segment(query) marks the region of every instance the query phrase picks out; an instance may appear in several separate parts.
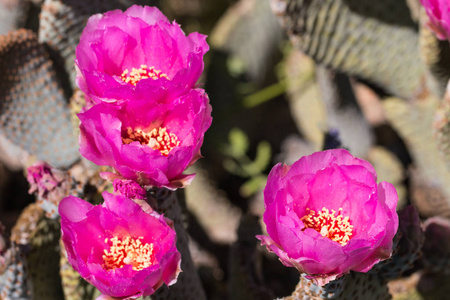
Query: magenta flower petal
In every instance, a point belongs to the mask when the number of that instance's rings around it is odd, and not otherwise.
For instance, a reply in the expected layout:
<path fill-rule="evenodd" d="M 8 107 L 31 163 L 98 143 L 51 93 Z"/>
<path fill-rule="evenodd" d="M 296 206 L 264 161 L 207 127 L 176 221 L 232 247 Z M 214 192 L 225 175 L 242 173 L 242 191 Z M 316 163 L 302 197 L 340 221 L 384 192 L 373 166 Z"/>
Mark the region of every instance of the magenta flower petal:
<path fill-rule="evenodd" d="M 169 21 L 165 15 L 160 11 L 154 7 L 150 7 L 146 6 L 142 7 L 135 5 L 126 10 L 126 14 L 129 16 L 142 19 L 145 22 L 149 25 L 153 25 L 160 21 L 164 22 L 169 23 Z"/>
<path fill-rule="evenodd" d="M 150 295 L 163 284 L 170 285 L 175 283 L 180 269 L 180 254 L 176 248 L 176 234 L 173 228 L 173 223 L 167 223 L 164 217 L 151 210 L 146 212 L 137 204 L 130 199 L 123 196 L 110 194 L 104 191 L 103 196 L 105 200 L 104 205 L 94 206 L 83 200 L 72 196 L 64 198 L 59 205 L 59 212 L 61 216 L 61 223 L 62 239 L 67 252 L 69 262 L 75 270 L 79 272 L 82 277 L 95 286 L 103 293 L 104 297 L 114 297 L 120 299 L 132 299 L 142 296 Z"/>
<path fill-rule="evenodd" d="M 205 36 L 198 33 L 192 33 L 186 36 L 178 24 L 170 21 L 155 7 L 141 6 L 134 5 L 124 12 L 116 10 L 90 17 L 82 34 L 76 50 L 77 84 L 86 95 L 88 106 L 104 101 L 110 102 L 123 101 L 134 99 L 145 99 L 151 93 L 151 89 L 164 88 L 175 85 L 185 89 L 194 87 L 204 68 L 203 56 L 209 49 Z"/>
<path fill-rule="evenodd" d="M 445 0 L 419 0 L 424 7 L 428 16 L 429 20 L 427 24 L 430 29 L 435 33 L 437 38 L 441 40 L 450 40 L 450 5 L 449 1 Z"/>
<path fill-rule="evenodd" d="M 193 179 L 193 175 L 183 175 L 183 171 L 199 158 L 204 135 L 211 123 L 211 107 L 207 96 L 202 89 L 192 89 L 181 96 L 171 101 L 166 101 L 166 93 L 154 94 L 151 101 L 136 101 L 126 102 L 120 105 L 113 105 L 101 103 L 78 115 L 80 119 L 80 151 L 83 156 L 97 164 L 111 166 L 125 178 L 135 181 L 141 185 L 149 185 L 174 189 L 185 186 Z"/>
<path fill-rule="evenodd" d="M 398 217 L 395 210 L 398 198 L 394 187 L 386 181 L 376 185 L 376 174 L 369 162 L 353 157 L 347 150 L 335 149 L 316 153 L 303 157 L 291 166 L 277 164 L 270 173 L 264 193 L 265 205 L 264 219 L 269 237 L 257 236 L 268 249 L 278 255 L 284 265 L 294 267 L 321 286 L 351 271 L 367 272 L 377 263 L 390 257 L 392 253 L 393 238 L 398 228 Z"/>
<path fill-rule="evenodd" d="M 338 165 L 362 166 L 376 178 L 376 174 L 374 169 L 372 165 L 366 161 L 352 156 L 347 150 L 341 149 L 335 149 L 332 151 L 317 152 L 305 157 L 302 161 L 291 166 L 296 170 L 294 172 L 298 174 L 309 173 L 314 173 L 334 163 Z"/>

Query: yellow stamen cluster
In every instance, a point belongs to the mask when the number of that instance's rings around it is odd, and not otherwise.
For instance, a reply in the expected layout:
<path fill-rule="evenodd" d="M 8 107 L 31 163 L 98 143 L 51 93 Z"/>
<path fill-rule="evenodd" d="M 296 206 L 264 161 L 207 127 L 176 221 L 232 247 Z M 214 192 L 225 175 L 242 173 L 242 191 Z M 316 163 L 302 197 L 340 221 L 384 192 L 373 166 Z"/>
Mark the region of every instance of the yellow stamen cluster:
<path fill-rule="evenodd" d="M 343 246 L 352 238 L 353 234 L 353 227 L 350 223 L 349 217 L 344 217 L 340 215 L 343 209 L 339 207 L 339 211 L 336 216 L 336 211 L 332 209 L 330 214 L 329 210 L 324 207 L 316 216 L 316 212 L 308 208 L 309 213 L 301 218 L 301 219 L 305 226 L 305 228 L 311 228 L 319 232 L 321 235 L 339 243 Z"/>
<path fill-rule="evenodd" d="M 139 69 L 133 68 L 132 69 L 130 73 L 128 69 L 124 70 L 120 77 L 125 82 L 134 85 L 136 85 L 140 80 L 150 78 L 154 80 L 156 79 L 163 78 L 163 77 L 169 79 L 167 75 L 161 71 L 160 70 L 156 70 L 154 67 L 150 67 L 150 68 L 146 65 L 141 65 Z"/>
<path fill-rule="evenodd" d="M 165 127 L 153 128 L 150 132 L 145 132 L 139 129 L 134 130 L 130 128 L 127 129 L 126 136 L 121 138 L 124 144 L 128 144 L 135 141 L 139 141 L 142 145 L 146 145 L 150 146 L 153 150 L 159 150 L 164 156 L 168 156 L 169 152 L 175 147 L 179 145 L 180 142 L 175 134 L 169 133 Z"/>
<path fill-rule="evenodd" d="M 153 244 L 144 244 L 140 241 L 144 237 L 140 237 L 136 239 L 129 237 L 122 238 L 114 237 L 109 239 L 110 245 L 109 251 L 104 250 L 104 255 L 102 256 L 104 263 L 103 267 L 108 270 L 124 267 L 126 265 L 132 265 L 132 269 L 138 271 L 148 267 L 152 265 L 154 261 Z M 104 243 L 108 243 L 108 238 L 106 238 Z"/>

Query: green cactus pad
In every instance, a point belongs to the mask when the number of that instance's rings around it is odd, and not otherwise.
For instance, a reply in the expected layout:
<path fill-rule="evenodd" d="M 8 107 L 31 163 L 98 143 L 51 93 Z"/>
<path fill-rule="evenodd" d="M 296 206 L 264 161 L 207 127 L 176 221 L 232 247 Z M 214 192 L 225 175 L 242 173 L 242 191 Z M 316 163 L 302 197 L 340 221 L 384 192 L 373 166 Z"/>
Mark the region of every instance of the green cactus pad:
<path fill-rule="evenodd" d="M 6 267 L 0 275 L 0 299 L 19 299 L 21 300 L 30 299 L 32 295 L 32 291 L 27 278 L 28 274 L 26 266 L 26 262 L 24 258 L 23 251 L 21 251 L 21 247 L 18 246 L 13 243 L 13 244 L 6 252 L 3 256 L 5 263 Z"/>
<path fill-rule="evenodd" d="M 59 272 L 59 249 L 60 227 L 59 220 L 55 220 L 46 218 L 43 210 L 36 204 L 30 204 L 22 213 L 12 231 L 11 241 L 25 248 L 24 257 L 29 270 L 28 275 L 28 280 L 30 280 L 32 287 L 34 299 L 39 299 L 58 300 L 63 299 L 63 294 Z"/>
<path fill-rule="evenodd" d="M 70 119 L 70 112 L 67 101 L 64 97 L 56 76 L 53 65 L 44 47 L 38 43 L 36 35 L 30 31 L 21 29 L 0 37 L 0 69 L 2 73 L 0 83 L 0 134 L 29 153 L 57 167 L 67 167 L 74 163 L 79 157 L 77 141 L 73 134 Z"/>
<path fill-rule="evenodd" d="M 181 255 L 181 268 L 182 272 L 178 275 L 177 283 L 167 288 L 167 286 L 163 286 L 156 291 L 151 297 L 152 300 L 174 300 L 178 299 L 195 300 L 201 300 L 206 298 L 201 282 L 194 264 L 192 260 L 188 244 L 189 242 L 189 238 L 183 224 L 183 218 L 180 206 L 175 192 L 164 189 L 157 189 L 151 191 L 150 201 L 154 201 L 151 204 L 155 210 L 162 214 L 174 222 L 174 226 L 177 234 L 177 248 Z"/>
<path fill-rule="evenodd" d="M 393 0 L 377 1 L 325 0 L 316 1 L 306 0 L 279 0 L 273 1 L 276 13 L 280 16 L 282 23 L 296 46 L 319 63 L 348 74 L 360 77 L 375 84 L 390 93 L 405 98 L 410 98 L 422 91 L 423 85 L 421 81 L 424 73 L 424 65 L 420 59 L 417 30 L 405 2 Z"/>

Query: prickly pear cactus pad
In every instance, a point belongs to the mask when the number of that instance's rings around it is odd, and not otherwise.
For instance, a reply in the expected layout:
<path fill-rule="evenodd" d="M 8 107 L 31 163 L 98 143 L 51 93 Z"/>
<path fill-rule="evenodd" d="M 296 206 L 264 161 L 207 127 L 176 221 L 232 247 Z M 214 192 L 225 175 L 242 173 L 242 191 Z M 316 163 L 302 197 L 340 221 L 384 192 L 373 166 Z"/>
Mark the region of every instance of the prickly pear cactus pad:
<path fill-rule="evenodd" d="M 411 98 L 421 92 L 422 88 L 421 82 L 424 70 L 424 64 L 420 61 L 417 27 L 411 19 L 405 1 L 390 0 L 381 2 L 343 0 L 323 0 L 319 1 L 303 0 L 273 0 L 273 5 L 281 20 L 283 26 L 287 31 L 296 46 L 318 62 L 352 75 L 361 77 L 374 83 L 401 97 Z"/>
<path fill-rule="evenodd" d="M 50 219 L 46 218 L 43 210 L 36 204 L 30 204 L 22 213 L 12 231 L 11 242 L 20 246 L 27 270 L 27 279 L 31 282 L 32 294 L 35 299 L 61 299 L 63 294 L 59 272 L 59 248 L 60 228 L 58 220 Z"/>
<path fill-rule="evenodd" d="M 0 288 L 1 290 L 0 295 L 1 299 L 27 299 L 32 296 L 32 292 L 29 280 L 27 279 L 28 275 L 26 267 L 26 263 L 23 254 L 18 246 L 12 245 L 2 256 L 0 280 L 1 278 Z"/>
<path fill-rule="evenodd" d="M 20 29 L 0 37 L 0 67 L 3 71 L 0 83 L 0 133 L 15 144 L 40 159 L 47 161 L 55 166 L 68 167 L 79 158 L 76 142 L 70 121 L 68 103 L 63 94 L 55 72 L 54 66 L 44 46 L 38 42 L 37 36 L 31 31 Z"/>

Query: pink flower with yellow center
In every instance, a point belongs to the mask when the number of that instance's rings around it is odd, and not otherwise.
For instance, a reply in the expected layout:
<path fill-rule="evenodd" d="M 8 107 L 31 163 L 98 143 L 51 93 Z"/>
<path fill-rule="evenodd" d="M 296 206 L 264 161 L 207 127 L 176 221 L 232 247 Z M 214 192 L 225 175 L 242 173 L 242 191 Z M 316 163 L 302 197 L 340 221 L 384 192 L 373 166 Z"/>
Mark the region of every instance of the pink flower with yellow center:
<path fill-rule="evenodd" d="M 101 103 L 78 115 L 80 119 L 80 151 L 83 156 L 97 164 L 111 166 L 125 178 L 132 180 L 143 186 L 148 185 L 173 189 L 186 186 L 193 178 L 195 174 L 187 175 L 181 173 L 200 157 L 200 148 L 203 142 L 203 138 L 212 121 L 209 100 L 204 91 L 200 89 L 193 89 L 174 99 L 167 100 L 166 93 L 154 93 L 147 101 L 130 101 L 117 105 Z"/>
<path fill-rule="evenodd" d="M 441 40 L 450 40 L 450 2 L 447 0 L 420 0 L 421 4 L 425 9 L 429 19 L 426 25 L 435 33 L 437 38 Z"/>
<path fill-rule="evenodd" d="M 95 286 L 103 295 L 120 299 L 134 299 L 138 297 L 151 295 L 164 283 L 168 286 L 175 283 L 180 270 L 180 254 L 176 248 L 176 235 L 171 221 L 153 211 L 148 209 L 144 212 L 143 208 L 128 198 L 103 192 L 103 196 L 105 200 L 104 204 L 96 206 L 74 196 L 64 197 L 59 206 L 59 212 L 61 216 L 61 223 L 62 239 L 71 265 L 86 280 Z"/>
<path fill-rule="evenodd" d="M 170 22 L 156 7 L 140 6 L 134 5 L 125 11 L 115 10 L 90 17 L 80 39 L 80 42 L 76 49 L 77 84 L 85 94 L 88 106 L 103 101 L 111 102 L 122 101 L 139 98 L 144 100 L 153 89 L 174 85 L 184 89 L 194 87 L 204 68 L 203 56 L 209 49 L 205 35 L 194 32 L 186 36 L 180 27 L 176 22 Z"/>
<path fill-rule="evenodd" d="M 351 271 L 367 272 L 377 263 L 390 257 L 392 253 L 393 240 L 398 228 L 398 217 L 395 209 L 398 201 L 396 190 L 390 183 L 382 182 L 378 184 L 375 171 L 369 162 L 352 156 L 348 151 L 341 149 L 334 149 L 315 153 L 302 158 L 290 166 L 278 164 L 270 172 L 264 194 L 265 205 L 264 220 L 269 236 L 256 236 L 267 249 L 276 254 L 284 265 L 296 268 L 318 284 L 323 285 Z"/>

